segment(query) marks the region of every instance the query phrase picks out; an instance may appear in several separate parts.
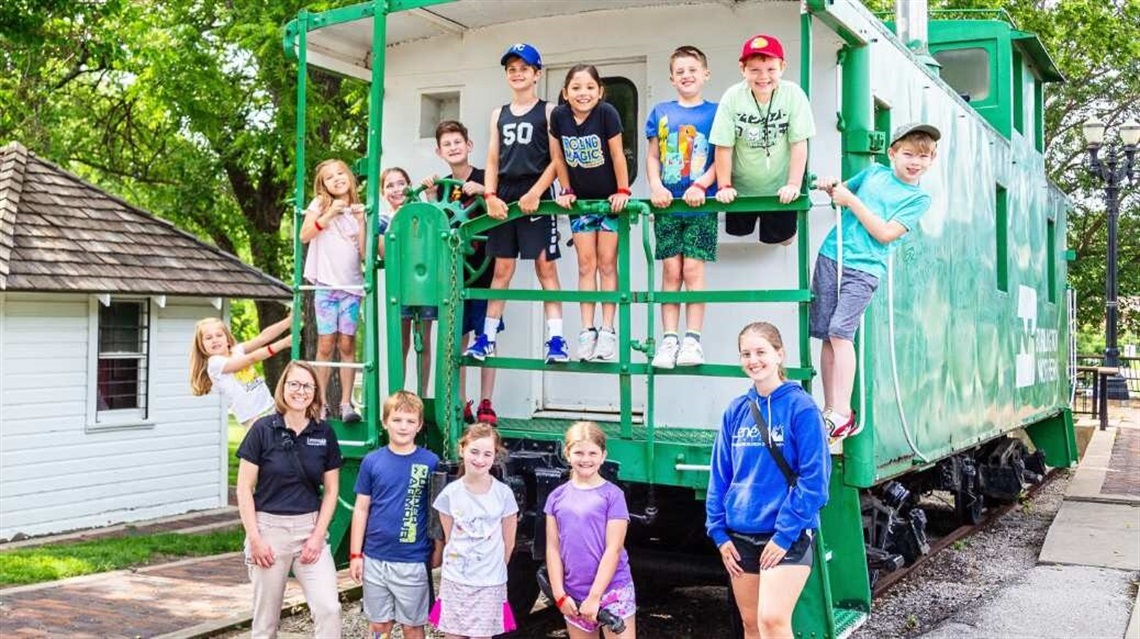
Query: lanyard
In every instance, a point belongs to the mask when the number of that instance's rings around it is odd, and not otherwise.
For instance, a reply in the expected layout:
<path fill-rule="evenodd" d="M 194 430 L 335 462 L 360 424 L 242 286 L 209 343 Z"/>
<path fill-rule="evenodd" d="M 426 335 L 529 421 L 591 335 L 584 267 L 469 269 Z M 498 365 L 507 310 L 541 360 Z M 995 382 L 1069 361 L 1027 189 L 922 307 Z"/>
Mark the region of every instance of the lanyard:
<path fill-rule="evenodd" d="M 767 141 L 769 133 L 769 121 L 776 94 L 776 89 L 774 89 L 770 97 L 768 104 L 767 113 L 763 112 L 754 92 L 749 88 L 749 95 L 751 96 L 756 107 L 758 116 L 763 117 L 763 140 Z M 770 153 L 771 145 L 765 147 L 766 157 L 770 160 Z"/>

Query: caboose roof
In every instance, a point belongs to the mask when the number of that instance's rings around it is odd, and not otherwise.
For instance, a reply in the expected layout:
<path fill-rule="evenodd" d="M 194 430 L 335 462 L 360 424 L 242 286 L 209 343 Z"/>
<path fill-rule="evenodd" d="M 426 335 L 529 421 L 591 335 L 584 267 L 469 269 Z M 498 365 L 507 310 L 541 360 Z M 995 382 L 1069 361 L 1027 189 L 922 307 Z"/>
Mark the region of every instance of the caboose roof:
<path fill-rule="evenodd" d="M 236 257 L 183 232 L 171 224 L 101 190 L 73 174 L 35 155 L 14 141 L 0 148 L 0 291 L 71 292 L 274 299 L 290 299 L 292 291 L 280 281 L 242 262 Z"/>

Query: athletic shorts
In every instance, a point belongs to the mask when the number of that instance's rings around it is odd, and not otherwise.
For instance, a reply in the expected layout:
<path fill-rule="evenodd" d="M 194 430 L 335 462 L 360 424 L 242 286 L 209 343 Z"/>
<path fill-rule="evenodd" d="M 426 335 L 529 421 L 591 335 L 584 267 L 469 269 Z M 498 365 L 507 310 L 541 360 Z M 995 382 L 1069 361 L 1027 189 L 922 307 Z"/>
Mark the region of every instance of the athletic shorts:
<path fill-rule="evenodd" d="M 662 260 L 679 255 L 708 262 L 715 262 L 717 253 L 717 215 L 713 213 L 692 214 L 656 215 L 654 225 L 656 241 L 655 253 L 656 259 Z"/>
<path fill-rule="evenodd" d="M 809 312 L 809 335 L 822 341 L 835 337 L 851 341 L 879 283 L 878 278 L 868 273 L 844 266 L 842 282 L 837 282 L 837 262 L 820 253 L 817 258 L 812 280 L 812 299 Z"/>
<path fill-rule="evenodd" d="M 517 259 L 534 260 L 545 254 L 547 260 L 554 260 L 560 257 L 559 241 L 556 217 L 551 215 L 521 216 L 492 228 L 487 231 L 487 253 L 493 257 Z M 529 179 L 519 180 L 503 180 L 498 187 L 498 195 L 504 202 L 514 203 L 532 187 L 539 177 L 535 176 Z M 542 195 L 541 200 L 553 200 L 549 189 Z"/>
<path fill-rule="evenodd" d="M 750 574 L 760 574 L 759 560 L 764 547 L 770 541 L 773 534 L 746 534 L 729 531 L 729 535 L 737 551 L 741 558 L 739 564 L 744 572 Z M 811 566 L 813 561 L 813 533 L 809 530 L 804 530 L 788 550 L 778 566 Z"/>
<path fill-rule="evenodd" d="M 373 623 L 395 622 L 412 627 L 422 626 L 427 623 L 431 601 L 431 577 L 426 563 L 390 562 L 375 559 L 365 556 L 363 560 L 363 607 L 366 617 Z"/>
<path fill-rule="evenodd" d="M 417 307 L 407 306 L 401 306 L 401 319 L 412 319 L 415 309 L 420 309 L 420 320 L 433 321 L 438 319 L 438 306 L 421 306 Z"/>
<path fill-rule="evenodd" d="M 726 213 L 726 232 L 730 235 L 744 237 L 751 235 L 759 221 L 759 241 L 768 244 L 780 244 L 795 236 L 797 229 L 797 211 L 777 211 L 761 213 Z"/>
<path fill-rule="evenodd" d="M 314 304 L 318 335 L 330 335 L 338 333 L 350 336 L 355 335 L 360 307 L 361 297 L 352 293 L 340 290 L 326 290 L 314 290 Z"/>
<path fill-rule="evenodd" d="M 475 335 L 483 334 L 484 332 L 488 301 L 483 299 L 465 299 L 464 304 L 461 334 L 471 333 Z M 499 325 L 497 331 L 501 332 L 505 330 L 505 324 L 500 317 Z"/>
<path fill-rule="evenodd" d="M 623 586 L 606 591 L 600 599 L 600 608 L 604 608 L 619 618 L 624 620 L 633 617 L 636 612 L 636 597 L 633 582 Z M 587 632 L 595 632 L 599 624 L 583 618 L 564 615 L 566 622 Z M 581 600 L 578 600 L 580 606 Z"/>
<path fill-rule="evenodd" d="M 601 214 L 590 213 L 586 214 L 569 214 L 571 233 L 617 232 L 618 228 L 618 216 L 614 214 Z"/>

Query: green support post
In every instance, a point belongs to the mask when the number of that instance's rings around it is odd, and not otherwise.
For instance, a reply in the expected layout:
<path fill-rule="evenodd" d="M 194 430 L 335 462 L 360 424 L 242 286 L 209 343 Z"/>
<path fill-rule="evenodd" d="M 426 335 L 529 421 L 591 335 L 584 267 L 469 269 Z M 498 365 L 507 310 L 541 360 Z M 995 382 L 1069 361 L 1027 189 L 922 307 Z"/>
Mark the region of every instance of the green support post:
<path fill-rule="evenodd" d="M 301 334 L 302 320 L 301 295 L 298 288 L 302 283 L 303 273 L 303 261 L 295 256 L 301 256 L 300 226 L 303 220 L 306 176 L 306 162 L 305 153 L 307 66 L 307 35 L 309 16 L 308 10 L 301 10 L 296 21 L 298 28 L 296 39 L 298 65 L 297 82 L 295 169 L 295 187 L 293 207 L 293 249 L 294 259 L 292 279 L 293 283 L 292 316 L 291 333 L 294 337 L 291 348 L 291 359 L 296 360 L 301 359 L 302 353 Z"/>

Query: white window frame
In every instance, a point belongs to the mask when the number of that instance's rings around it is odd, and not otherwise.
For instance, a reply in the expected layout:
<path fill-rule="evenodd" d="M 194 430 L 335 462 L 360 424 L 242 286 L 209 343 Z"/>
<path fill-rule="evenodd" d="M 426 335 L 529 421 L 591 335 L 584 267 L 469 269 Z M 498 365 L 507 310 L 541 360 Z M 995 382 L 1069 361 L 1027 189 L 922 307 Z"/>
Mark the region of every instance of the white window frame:
<path fill-rule="evenodd" d="M 88 359 L 87 376 L 87 410 L 86 431 L 96 431 L 131 428 L 151 428 L 155 425 L 154 414 L 154 355 L 156 344 L 157 322 L 156 305 L 153 299 L 139 296 L 124 296 L 92 295 L 89 301 Z M 145 304 L 148 320 L 145 364 L 147 373 L 146 408 L 107 410 L 99 410 L 97 403 L 98 394 L 99 346 L 99 312 L 101 307 L 109 306 L 112 302 L 135 302 Z"/>

